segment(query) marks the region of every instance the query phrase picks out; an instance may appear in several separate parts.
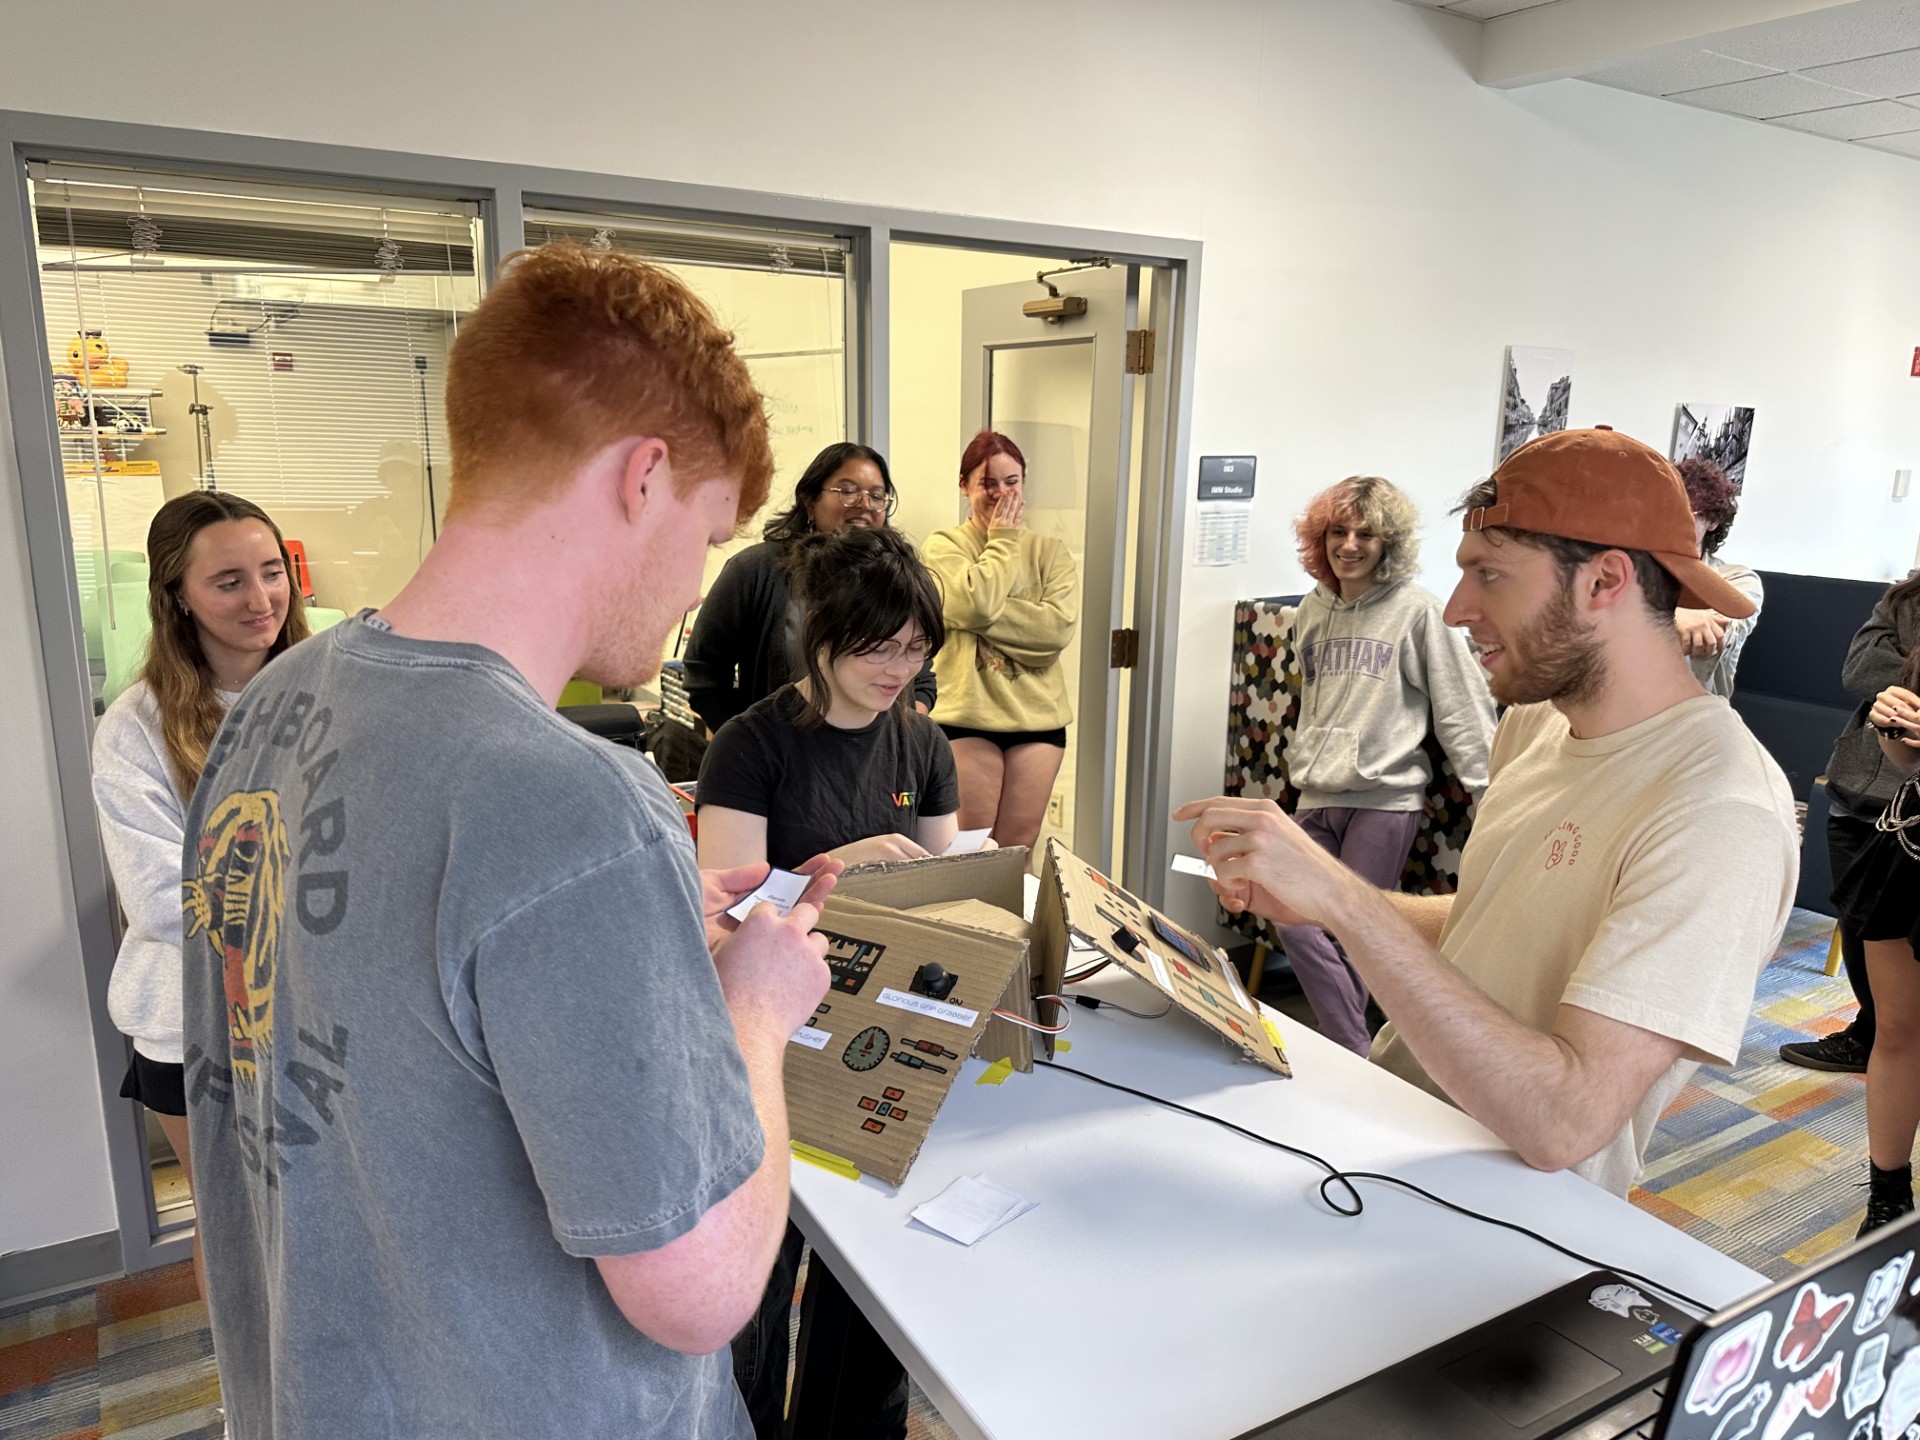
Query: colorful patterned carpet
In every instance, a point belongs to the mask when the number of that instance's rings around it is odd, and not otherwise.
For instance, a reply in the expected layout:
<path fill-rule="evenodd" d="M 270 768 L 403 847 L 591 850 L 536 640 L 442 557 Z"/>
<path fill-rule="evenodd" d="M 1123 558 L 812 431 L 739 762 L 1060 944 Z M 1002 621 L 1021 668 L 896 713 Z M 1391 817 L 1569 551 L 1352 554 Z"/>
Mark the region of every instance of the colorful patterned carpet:
<path fill-rule="evenodd" d="M 1738 1064 L 1730 1072 L 1701 1072 L 1670 1109 L 1650 1152 L 1645 1188 L 1634 1191 L 1633 1202 L 1764 1273 L 1781 1276 L 1850 1239 L 1863 1207 L 1864 1105 L 1861 1079 L 1795 1069 L 1776 1058 L 1780 1043 L 1841 1029 L 1853 1011 L 1845 978 L 1823 976 L 1831 925 L 1824 917 L 1796 911 L 1778 956 L 1763 975 Z M 0 1440 L 215 1440 L 221 1433 L 217 1383 L 204 1316 L 187 1265 L 181 1265 L 0 1311 Z M 916 1390 L 909 1440 L 950 1440 L 951 1433 Z"/>

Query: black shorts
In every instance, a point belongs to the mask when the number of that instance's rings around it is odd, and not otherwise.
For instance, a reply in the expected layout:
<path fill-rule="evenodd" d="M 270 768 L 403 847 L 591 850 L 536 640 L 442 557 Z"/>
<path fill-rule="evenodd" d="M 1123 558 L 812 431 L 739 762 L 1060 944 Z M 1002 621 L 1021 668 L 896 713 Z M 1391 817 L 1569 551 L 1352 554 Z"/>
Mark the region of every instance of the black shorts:
<path fill-rule="evenodd" d="M 1920 863 L 1905 853 L 1896 834 L 1876 831 L 1834 883 L 1833 899 L 1837 909 L 1854 924 L 1863 941 L 1907 940 L 1920 959 Z"/>
<path fill-rule="evenodd" d="M 1017 746 L 1032 744 L 1050 745 L 1064 750 L 1066 746 L 1066 731 L 1064 727 L 1043 731 L 1008 732 L 982 730 L 952 725 L 942 724 L 941 728 L 950 741 L 964 739 L 976 739 L 988 741 L 1004 752 Z"/>
<path fill-rule="evenodd" d="M 187 1114 L 184 1090 L 184 1065 L 152 1060 L 136 1050 L 133 1054 L 127 1073 L 119 1092 L 122 1097 L 136 1100 L 148 1109 L 160 1114 L 183 1117 Z"/>

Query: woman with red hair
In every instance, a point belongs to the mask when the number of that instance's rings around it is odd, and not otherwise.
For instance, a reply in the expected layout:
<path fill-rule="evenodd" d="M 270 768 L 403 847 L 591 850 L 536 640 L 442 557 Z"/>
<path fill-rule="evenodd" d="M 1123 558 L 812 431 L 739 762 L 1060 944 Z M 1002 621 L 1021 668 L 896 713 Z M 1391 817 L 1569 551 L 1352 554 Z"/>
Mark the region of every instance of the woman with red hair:
<path fill-rule="evenodd" d="M 1475 796 L 1486 788 L 1494 712 L 1487 682 L 1463 635 L 1445 624 L 1440 601 L 1409 578 L 1418 566 L 1418 518 L 1410 498 L 1384 478 L 1355 475 L 1317 494 L 1295 526 L 1302 564 L 1318 583 L 1295 612 L 1293 639 L 1303 672 L 1299 723 L 1286 755 L 1290 782 L 1300 793 L 1294 818 L 1319 845 L 1375 885 L 1396 889 L 1420 822 L 1432 770 L 1423 747 L 1431 727 L 1463 783 Z M 1324 1035 L 1364 1056 L 1370 1047 L 1367 989 L 1330 934 L 1315 925 L 1280 926 L 1281 942 Z"/>
<path fill-rule="evenodd" d="M 951 742 L 960 782 L 960 829 L 989 829 L 997 845 L 1030 847 L 1035 843 L 1064 754 L 1072 710 L 1060 656 L 1077 631 L 1079 601 L 1077 570 L 1064 544 L 1024 527 L 1025 456 L 1010 438 L 983 430 L 966 447 L 959 466 L 959 489 L 969 504 L 966 523 L 934 533 L 923 547 L 923 560 L 941 583 L 947 641 L 934 658 L 939 694 L 934 714 Z"/>

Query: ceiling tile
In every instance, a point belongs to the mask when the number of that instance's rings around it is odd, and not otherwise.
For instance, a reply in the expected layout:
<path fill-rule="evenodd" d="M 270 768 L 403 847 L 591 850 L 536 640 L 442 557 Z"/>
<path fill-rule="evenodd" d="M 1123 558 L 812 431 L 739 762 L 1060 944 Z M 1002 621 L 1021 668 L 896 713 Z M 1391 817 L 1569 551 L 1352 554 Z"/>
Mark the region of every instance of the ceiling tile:
<path fill-rule="evenodd" d="M 1778 74 L 1760 78 L 1676 93 L 1671 98 L 1722 112 L 1764 119 L 1857 103 L 1869 97 L 1790 74 Z"/>
<path fill-rule="evenodd" d="M 1920 157 L 1920 132 L 1911 132 L 1906 134 L 1886 136 L 1853 142 L 1867 148 L 1889 151 L 1905 155 Z"/>
<path fill-rule="evenodd" d="M 1582 78 L 1648 95 L 1664 96 L 1677 92 L 1731 83 L 1777 73 L 1752 63 L 1704 50 L 1690 50 L 1646 57 L 1627 64 L 1589 74 Z"/>
<path fill-rule="evenodd" d="M 1875 96 L 1888 98 L 1920 93 L 1920 47 L 1816 68 L 1804 72 L 1812 79 Z"/>
<path fill-rule="evenodd" d="M 1768 122 L 1785 127 L 1839 139 L 1852 140 L 1916 131 L 1920 131 L 1920 109 L 1882 99 L 1865 103 L 1781 117 Z"/>
<path fill-rule="evenodd" d="M 1771 26 L 1751 36 L 1723 35 L 1715 39 L 1714 48 L 1724 54 L 1785 70 L 1798 70 L 1920 47 L 1920 0 L 1887 6 L 1844 5 Z"/>

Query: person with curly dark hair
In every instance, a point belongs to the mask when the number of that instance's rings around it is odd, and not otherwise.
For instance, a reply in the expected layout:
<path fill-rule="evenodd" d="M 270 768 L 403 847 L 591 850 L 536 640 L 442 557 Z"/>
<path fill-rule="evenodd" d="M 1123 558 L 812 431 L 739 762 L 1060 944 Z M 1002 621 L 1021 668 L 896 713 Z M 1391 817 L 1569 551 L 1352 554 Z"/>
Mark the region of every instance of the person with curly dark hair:
<path fill-rule="evenodd" d="M 791 503 L 764 526 L 762 541 L 729 558 L 697 612 L 688 642 L 685 665 L 690 704 L 711 732 L 807 671 L 799 649 L 803 616 L 790 584 L 789 562 L 795 543 L 806 535 L 886 528 L 899 498 L 884 456 L 869 445 L 839 441 L 822 449 L 796 482 Z M 938 692 L 931 664 L 913 679 L 911 702 L 923 714 L 931 710 Z"/>
<path fill-rule="evenodd" d="M 1757 623 L 1765 592 L 1758 574 L 1749 567 L 1718 559 L 1718 552 L 1729 533 L 1739 505 L 1740 489 L 1720 467 L 1704 459 L 1690 458 L 1679 462 L 1678 468 L 1688 495 L 1702 557 L 1754 605 L 1751 617 L 1730 617 L 1711 610 L 1683 607 L 1675 611 L 1675 624 L 1691 669 L 1708 692 L 1730 699 L 1741 649 Z"/>

